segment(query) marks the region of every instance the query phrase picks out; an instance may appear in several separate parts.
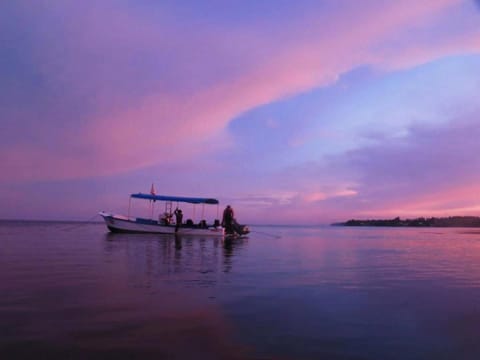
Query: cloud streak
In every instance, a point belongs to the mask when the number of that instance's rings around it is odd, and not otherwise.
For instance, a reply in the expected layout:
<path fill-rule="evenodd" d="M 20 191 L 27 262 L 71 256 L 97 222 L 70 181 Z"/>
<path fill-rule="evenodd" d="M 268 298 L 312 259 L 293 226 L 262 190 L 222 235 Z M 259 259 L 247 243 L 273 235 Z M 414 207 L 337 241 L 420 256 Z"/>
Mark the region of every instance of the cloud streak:
<path fill-rule="evenodd" d="M 341 208 L 327 201 L 319 206 L 332 210 L 336 208 L 337 216 L 380 217 L 388 215 L 395 216 L 438 216 L 474 214 L 478 212 L 480 200 L 480 175 L 478 171 L 480 163 L 475 154 L 478 147 L 476 139 L 479 135 L 480 124 L 478 112 L 466 119 L 456 119 L 441 127 L 412 127 L 407 137 L 380 141 L 375 145 L 354 150 L 332 160 L 340 170 L 337 174 L 339 178 L 346 177 L 356 183 L 352 188 L 356 194 L 350 198 L 346 198 L 339 204 Z M 334 165 L 328 164 L 326 168 L 332 169 Z"/>
<path fill-rule="evenodd" d="M 65 132 L 52 139 L 47 132 L 39 142 L 53 141 L 52 150 L 39 152 L 33 143 L 21 149 L 11 147 L 2 151 L 7 164 L 25 163 L 27 168 L 36 168 L 30 174 L 32 178 L 72 178 L 114 174 L 160 163 L 167 158 L 180 161 L 231 146 L 224 129 L 231 119 L 253 108 L 317 87 L 335 82 L 339 74 L 364 63 L 397 64 L 400 53 L 412 64 L 465 49 L 478 52 L 478 43 L 473 36 L 464 34 L 464 41 L 459 45 L 456 38 L 449 39 L 449 43 L 430 46 L 420 43 L 397 49 L 390 48 L 388 56 L 375 50 L 378 45 L 420 23 L 436 23 L 432 16 L 458 4 L 455 0 L 437 1 L 415 1 L 388 3 L 369 1 L 361 4 L 345 3 L 341 11 L 335 7 L 332 12 L 286 22 L 283 30 L 270 24 L 255 23 L 253 30 L 241 26 L 220 33 L 214 25 L 203 28 L 192 26 L 182 27 L 165 11 L 159 11 L 153 16 L 127 8 L 116 2 L 104 2 L 94 8 L 90 2 L 55 4 L 39 2 L 37 8 L 21 9 L 22 18 L 32 20 L 37 30 L 46 29 L 33 36 L 32 56 L 36 64 L 36 69 L 48 81 L 47 90 L 58 92 L 59 88 L 65 89 L 65 98 L 58 99 L 74 105 L 76 98 L 78 114 L 69 119 L 57 117 L 55 105 L 43 110 L 45 125 L 65 127 Z M 8 172 L 11 178 L 24 178 L 25 170 L 11 165 Z M 219 144 L 219 148 L 208 150 L 206 144 Z M 46 23 L 54 19 L 54 25 L 49 29 Z"/>

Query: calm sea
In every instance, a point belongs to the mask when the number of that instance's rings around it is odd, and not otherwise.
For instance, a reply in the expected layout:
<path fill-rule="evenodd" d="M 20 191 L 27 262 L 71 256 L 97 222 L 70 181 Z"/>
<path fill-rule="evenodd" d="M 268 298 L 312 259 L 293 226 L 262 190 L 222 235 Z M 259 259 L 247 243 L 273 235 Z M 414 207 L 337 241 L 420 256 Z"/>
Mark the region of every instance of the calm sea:
<path fill-rule="evenodd" d="M 480 359 L 480 230 L 456 229 L 342 228 L 253 227 L 250 238 L 227 242 L 210 238 L 188 237 L 176 239 L 170 236 L 109 234 L 103 224 L 28 222 L 0 222 L 0 359 L 9 359 L 362 359 Z"/>

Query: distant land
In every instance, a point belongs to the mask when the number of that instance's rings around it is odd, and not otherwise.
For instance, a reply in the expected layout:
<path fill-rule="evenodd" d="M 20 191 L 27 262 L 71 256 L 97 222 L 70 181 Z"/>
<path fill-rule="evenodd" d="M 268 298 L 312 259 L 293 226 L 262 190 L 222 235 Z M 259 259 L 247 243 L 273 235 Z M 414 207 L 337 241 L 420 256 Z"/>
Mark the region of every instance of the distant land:
<path fill-rule="evenodd" d="M 369 226 L 392 227 L 480 227 L 480 217 L 472 216 L 456 216 L 452 217 L 441 217 L 439 218 L 435 217 L 427 218 L 421 217 L 413 219 L 401 219 L 397 217 L 393 219 L 379 220 L 358 220 L 352 219 L 345 222 L 335 223 L 330 225 L 337 226 Z"/>

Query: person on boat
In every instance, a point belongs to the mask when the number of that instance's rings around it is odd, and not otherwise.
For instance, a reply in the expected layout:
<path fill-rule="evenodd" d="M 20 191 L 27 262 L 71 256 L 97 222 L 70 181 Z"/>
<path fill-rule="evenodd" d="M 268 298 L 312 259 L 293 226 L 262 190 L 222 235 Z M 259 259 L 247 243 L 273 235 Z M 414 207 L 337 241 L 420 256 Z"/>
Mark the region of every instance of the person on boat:
<path fill-rule="evenodd" d="M 176 210 L 174 212 L 176 219 L 176 223 L 175 232 L 178 232 L 178 230 L 181 226 L 183 219 L 183 214 L 181 209 L 176 208 Z"/>
<path fill-rule="evenodd" d="M 163 216 L 160 220 L 161 224 L 168 225 L 172 222 L 172 214 L 167 212 L 165 212 Z"/>
<path fill-rule="evenodd" d="M 249 228 L 245 225 L 240 225 L 235 218 L 233 208 L 229 205 L 228 205 L 223 212 L 222 225 L 225 229 L 225 233 L 231 235 L 245 235 L 249 233 L 250 232 Z"/>
<path fill-rule="evenodd" d="M 222 225 L 225 229 L 226 233 L 233 233 L 234 216 L 234 212 L 231 206 L 227 204 L 227 206 L 224 210 L 222 220 Z"/>

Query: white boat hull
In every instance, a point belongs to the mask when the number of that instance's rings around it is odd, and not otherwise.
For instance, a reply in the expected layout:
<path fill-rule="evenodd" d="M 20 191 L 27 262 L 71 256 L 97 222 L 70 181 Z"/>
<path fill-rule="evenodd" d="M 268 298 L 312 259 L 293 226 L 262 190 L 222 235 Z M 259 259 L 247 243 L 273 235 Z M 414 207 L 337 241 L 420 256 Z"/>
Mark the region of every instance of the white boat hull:
<path fill-rule="evenodd" d="M 111 232 L 128 233 L 151 233 L 166 234 L 189 235 L 218 236 L 223 237 L 225 233 L 224 228 L 220 226 L 216 227 L 210 226 L 204 228 L 196 226 L 191 226 L 183 225 L 179 228 L 177 234 L 175 231 L 175 225 L 164 225 L 152 220 L 136 218 L 129 218 L 119 215 L 115 215 L 104 212 L 98 213 L 102 216 L 108 228 Z"/>

